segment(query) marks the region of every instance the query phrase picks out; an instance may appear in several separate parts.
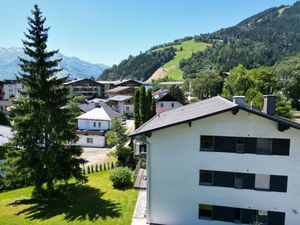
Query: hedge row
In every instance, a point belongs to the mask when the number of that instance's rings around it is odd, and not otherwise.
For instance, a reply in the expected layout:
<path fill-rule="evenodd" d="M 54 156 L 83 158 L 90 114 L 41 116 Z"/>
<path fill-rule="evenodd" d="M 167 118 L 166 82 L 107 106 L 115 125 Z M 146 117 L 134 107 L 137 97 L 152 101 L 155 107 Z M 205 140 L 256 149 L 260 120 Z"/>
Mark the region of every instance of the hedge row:
<path fill-rule="evenodd" d="M 90 174 L 96 172 L 108 170 L 113 169 L 115 167 L 114 162 L 109 163 L 99 164 L 94 165 L 90 165 L 86 167 L 82 168 L 82 173 L 85 174 Z"/>

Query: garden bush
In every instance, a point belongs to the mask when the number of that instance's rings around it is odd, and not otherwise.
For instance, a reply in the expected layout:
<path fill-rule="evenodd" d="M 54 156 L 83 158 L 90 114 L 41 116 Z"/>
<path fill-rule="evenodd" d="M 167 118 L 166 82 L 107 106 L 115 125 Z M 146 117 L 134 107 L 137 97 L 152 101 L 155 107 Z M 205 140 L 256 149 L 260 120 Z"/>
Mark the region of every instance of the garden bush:
<path fill-rule="evenodd" d="M 112 181 L 114 189 L 115 188 L 124 188 L 128 187 L 132 184 L 131 182 L 132 172 L 129 168 L 125 167 L 118 167 L 114 169 L 113 169 L 110 174 L 110 180 Z"/>

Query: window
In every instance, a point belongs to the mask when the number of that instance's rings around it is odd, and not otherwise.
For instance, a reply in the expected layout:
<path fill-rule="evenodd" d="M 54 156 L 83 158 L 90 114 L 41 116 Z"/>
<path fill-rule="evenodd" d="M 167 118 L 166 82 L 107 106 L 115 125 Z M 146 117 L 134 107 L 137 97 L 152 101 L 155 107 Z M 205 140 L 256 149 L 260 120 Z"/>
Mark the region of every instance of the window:
<path fill-rule="evenodd" d="M 93 138 L 87 138 L 87 143 L 93 143 Z"/>
<path fill-rule="evenodd" d="M 270 188 L 270 175 L 260 174 L 256 174 L 255 177 L 255 188 L 258 189 L 265 190 L 269 190 Z"/>
<path fill-rule="evenodd" d="M 236 140 L 236 152 L 241 153 L 245 152 L 244 151 L 244 143 L 245 139 L 240 137 L 237 137 Z"/>
<path fill-rule="evenodd" d="M 96 122 L 92 123 L 94 124 L 94 127 L 96 127 Z"/>
<path fill-rule="evenodd" d="M 264 138 L 258 138 L 257 141 L 257 153 L 260 154 L 271 154 L 272 152 L 272 139 Z"/>
<path fill-rule="evenodd" d="M 214 137 L 212 136 L 201 136 L 201 150 L 213 150 L 214 148 Z"/>
<path fill-rule="evenodd" d="M 199 204 L 199 218 L 212 219 L 213 213 L 213 206 L 211 205 L 203 204 Z"/>
<path fill-rule="evenodd" d="M 98 127 L 101 127 L 101 122 L 98 122 Z"/>
<path fill-rule="evenodd" d="M 263 225 L 267 225 L 268 223 L 268 211 L 261 210 L 257 210 L 256 213 L 256 217 L 258 221 L 256 222 L 261 222 L 258 224 Z"/>
<path fill-rule="evenodd" d="M 163 107 L 165 105 L 162 103 L 160 103 L 160 107 Z"/>
<path fill-rule="evenodd" d="M 236 222 L 240 223 L 241 221 L 241 209 L 239 208 L 235 208 L 235 213 L 234 222 Z"/>
<path fill-rule="evenodd" d="M 239 173 L 236 173 L 235 176 L 235 188 L 243 188 L 243 174 Z"/>
<path fill-rule="evenodd" d="M 129 106 L 126 106 L 126 110 L 129 111 Z"/>
<path fill-rule="evenodd" d="M 212 185 L 213 183 L 213 171 L 203 170 L 201 170 L 200 173 L 200 184 L 207 185 Z"/>
<path fill-rule="evenodd" d="M 174 103 L 171 103 L 171 107 L 173 108 L 174 107 Z"/>

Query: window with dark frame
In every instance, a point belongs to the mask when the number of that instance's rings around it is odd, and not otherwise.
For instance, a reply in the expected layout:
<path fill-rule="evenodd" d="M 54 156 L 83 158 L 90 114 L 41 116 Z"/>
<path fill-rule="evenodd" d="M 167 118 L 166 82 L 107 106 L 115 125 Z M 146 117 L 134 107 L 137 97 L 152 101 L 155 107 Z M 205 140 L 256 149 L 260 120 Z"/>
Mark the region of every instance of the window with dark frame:
<path fill-rule="evenodd" d="M 94 124 L 94 127 L 96 127 L 96 122 L 92 123 Z"/>
<path fill-rule="evenodd" d="M 101 122 L 98 122 L 98 127 L 101 127 Z"/>
<path fill-rule="evenodd" d="M 236 152 L 238 153 L 242 153 L 244 152 L 245 140 L 245 139 L 241 137 L 237 137 L 236 140 Z"/>
<path fill-rule="evenodd" d="M 200 170 L 200 184 L 205 185 L 212 185 L 213 183 L 213 171 L 204 170 Z"/>
<path fill-rule="evenodd" d="M 257 154 L 272 154 L 272 139 L 268 138 L 257 138 L 257 143 L 256 150 Z"/>
<path fill-rule="evenodd" d="M 174 107 L 174 103 L 171 103 L 171 107 Z"/>
<path fill-rule="evenodd" d="M 256 217 L 260 225 L 268 225 L 268 211 L 260 210 L 256 210 L 255 215 L 256 213 Z"/>
<path fill-rule="evenodd" d="M 235 209 L 234 222 L 239 223 L 241 222 L 241 209 L 239 208 L 235 208 L 234 211 Z"/>
<path fill-rule="evenodd" d="M 235 173 L 235 184 L 234 182 L 235 188 L 243 188 L 243 174 L 241 173 Z"/>
<path fill-rule="evenodd" d="M 212 219 L 213 215 L 213 206 L 211 205 L 203 204 L 199 204 L 199 218 L 204 219 Z"/>
<path fill-rule="evenodd" d="M 208 151 L 214 150 L 214 137 L 212 136 L 201 136 L 200 141 L 201 142 L 200 147 L 201 150 L 210 150 Z"/>
<path fill-rule="evenodd" d="M 163 107 L 165 105 L 162 103 L 160 103 L 160 107 Z"/>

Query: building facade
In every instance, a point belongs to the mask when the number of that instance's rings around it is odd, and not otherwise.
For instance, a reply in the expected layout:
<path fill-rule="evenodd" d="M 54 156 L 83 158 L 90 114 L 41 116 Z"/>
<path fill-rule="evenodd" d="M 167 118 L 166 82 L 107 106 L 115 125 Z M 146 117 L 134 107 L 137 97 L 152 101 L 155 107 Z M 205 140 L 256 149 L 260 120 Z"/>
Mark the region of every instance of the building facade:
<path fill-rule="evenodd" d="M 71 93 L 78 95 L 81 95 L 89 99 L 101 96 L 105 93 L 102 93 L 102 84 L 92 79 L 85 78 L 83 79 L 79 79 L 64 83 L 65 88 L 66 87 L 69 87 Z"/>
<path fill-rule="evenodd" d="M 212 225 L 249 224 L 258 220 L 261 224 L 278 225 L 298 225 L 300 220 L 300 192 L 299 188 L 300 160 L 300 125 L 282 118 L 257 111 L 231 102 L 220 97 L 216 97 L 163 113 L 135 131 L 134 136 L 142 134 L 147 135 L 147 219 L 151 224 L 188 225 Z"/>

